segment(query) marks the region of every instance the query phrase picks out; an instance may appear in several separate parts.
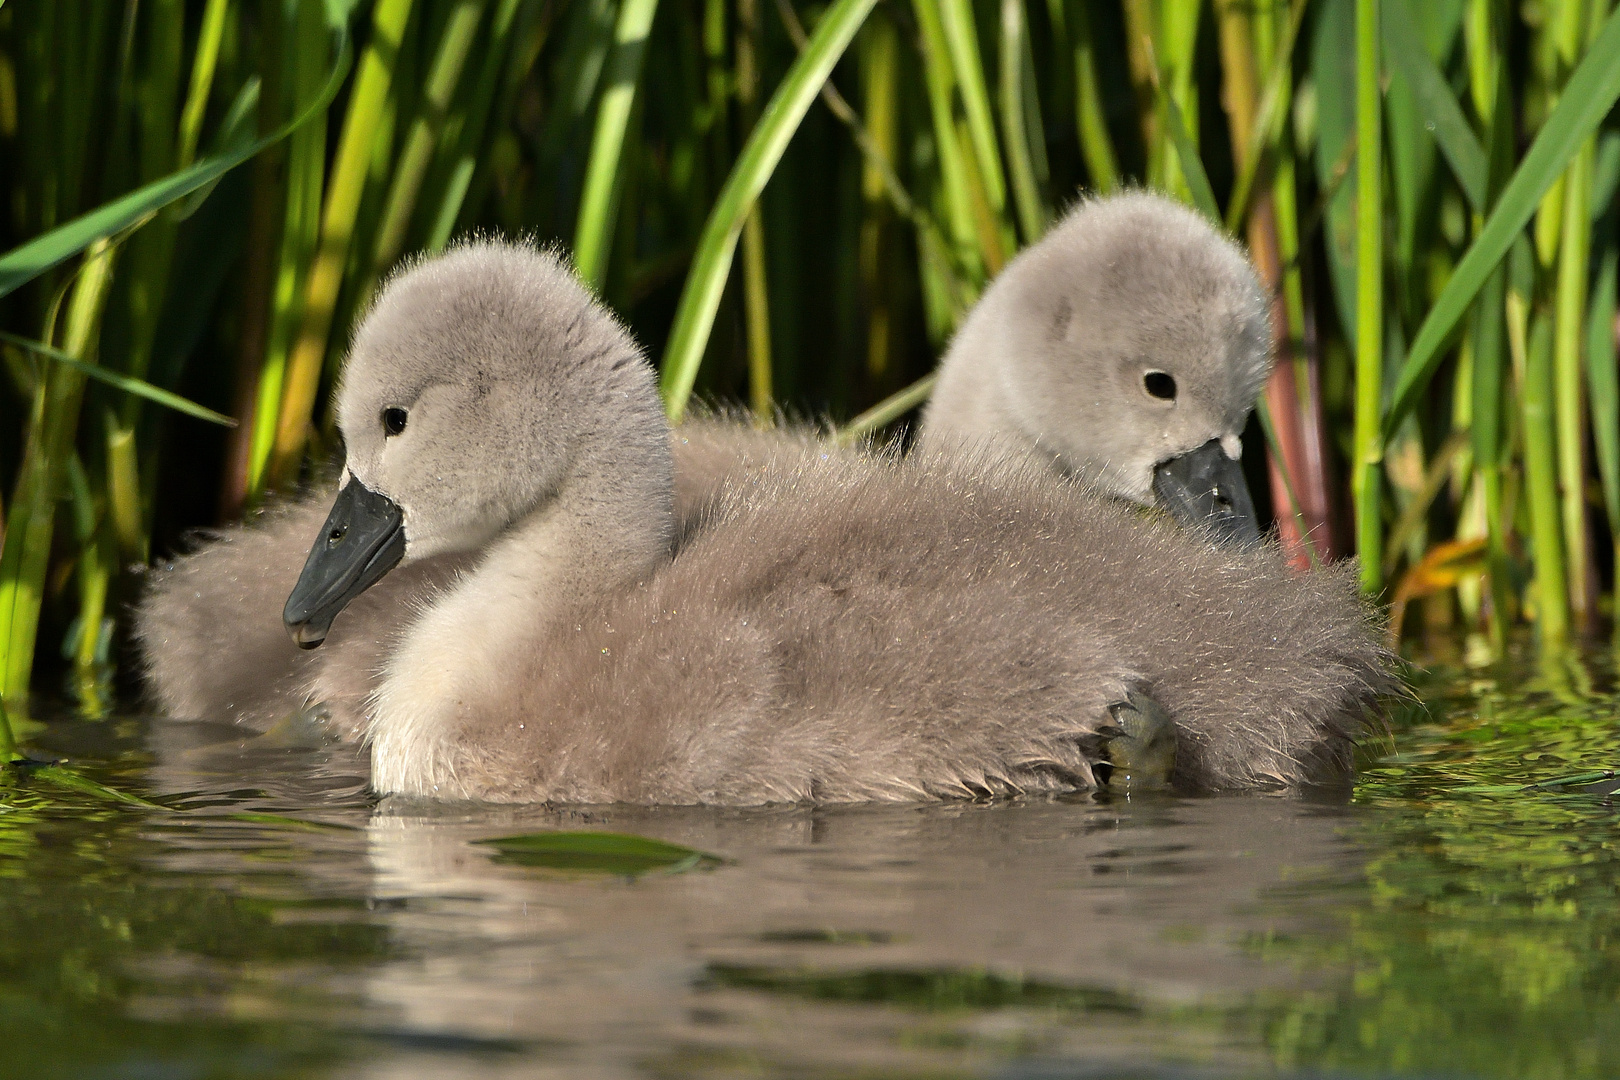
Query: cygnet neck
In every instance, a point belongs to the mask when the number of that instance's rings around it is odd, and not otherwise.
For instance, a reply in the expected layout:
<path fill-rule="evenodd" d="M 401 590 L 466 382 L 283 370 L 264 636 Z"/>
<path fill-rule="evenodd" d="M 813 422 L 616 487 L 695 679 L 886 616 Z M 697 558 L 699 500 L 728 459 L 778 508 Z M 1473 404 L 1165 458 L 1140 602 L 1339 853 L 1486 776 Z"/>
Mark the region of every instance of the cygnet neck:
<path fill-rule="evenodd" d="M 419 615 L 387 663 L 370 712 L 374 781 L 381 790 L 414 790 L 455 795 L 455 777 L 434 772 L 445 758 L 433 746 L 473 688 L 499 685 L 520 658 L 538 647 L 548 629 L 588 609 L 618 589 L 646 577 L 669 557 L 674 526 L 672 464 L 668 432 L 661 419 L 634 432 L 612 431 L 580 449 L 558 490 L 488 543 L 474 567 Z"/>

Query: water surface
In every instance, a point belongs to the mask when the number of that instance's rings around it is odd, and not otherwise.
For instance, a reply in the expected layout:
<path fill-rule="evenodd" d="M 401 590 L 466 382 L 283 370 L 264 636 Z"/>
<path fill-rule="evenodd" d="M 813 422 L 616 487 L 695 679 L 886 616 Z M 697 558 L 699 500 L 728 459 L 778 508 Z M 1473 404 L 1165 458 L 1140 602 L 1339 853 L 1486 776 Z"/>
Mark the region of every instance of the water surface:
<path fill-rule="evenodd" d="M 96 721 L 59 713 L 32 742 L 78 761 L 87 774 L 172 809 L 117 804 L 27 780 L 0 791 L 0 1074 L 35 1077 L 1240 1077 L 1257 1076 L 1596 1077 L 1620 1075 L 1620 836 L 1607 785 L 1527 792 L 1494 789 L 1620 763 L 1612 663 L 1597 652 L 1578 663 L 1473 669 L 1436 663 L 1420 683 L 1420 700 L 1368 744 L 1355 790 L 1303 796 L 1054 800 L 816 809 L 511 809 L 373 801 L 354 751 L 146 717 Z M 609 829 L 657 838 L 723 856 L 722 865 L 634 877 L 518 866 L 476 840 L 550 829 Z"/>

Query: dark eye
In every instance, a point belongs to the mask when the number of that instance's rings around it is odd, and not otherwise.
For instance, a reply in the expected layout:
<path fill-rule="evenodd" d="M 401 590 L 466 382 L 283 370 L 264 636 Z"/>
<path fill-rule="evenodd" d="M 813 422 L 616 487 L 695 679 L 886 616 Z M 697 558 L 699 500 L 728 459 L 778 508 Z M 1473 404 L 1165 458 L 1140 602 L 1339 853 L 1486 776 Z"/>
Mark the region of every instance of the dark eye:
<path fill-rule="evenodd" d="M 1174 378 L 1167 373 L 1160 371 L 1149 371 L 1143 375 L 1143 385 L 1148 394 L 1156 398 L 1169 401 L 1174 401 L 1177 394 L 1177 386 Z"/>
<path fill-rule="evenodd" d="M 386 434 L 390 436 L 398 435 L 405 429 L 407 421 L 407 411 L 396 407 L 386 409 L 383 414 L 383 424 Z"/>

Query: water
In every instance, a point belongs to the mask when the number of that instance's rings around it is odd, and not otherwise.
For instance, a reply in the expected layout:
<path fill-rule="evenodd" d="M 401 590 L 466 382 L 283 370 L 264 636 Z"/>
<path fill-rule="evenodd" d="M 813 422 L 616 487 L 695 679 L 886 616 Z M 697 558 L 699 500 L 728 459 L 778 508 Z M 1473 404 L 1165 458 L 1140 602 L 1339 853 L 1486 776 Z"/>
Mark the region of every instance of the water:
<path fill-rule="evenodd" d="M 175 808 L 146 810 L 29 781 L 0 792 L 0 1074 L 33 1077 L 1118 1077 L 1381 1076 L 1558 1078 L 1620 1076 L 1620 832 L 1606 784 L 1523 793 L 1488 789 L 1620 764 L 1620 730 L 1611 664 L 1596 656 L 1545 672 L 1522 660 L 1506 671 L 1437 665 L 1386 734 L 1369 742 L 1355 793 L 813 809 L 488 809 L 370 801 L 353 751 L 299 744 L 298 732 L 246 743 L 231 729 L 142 718 L 52 721 L 33 743 L 76 758 L 89 775 Z M 622 830 L 723 855 L 719 867 L 627 877 L 516 866 L 476 839 L 558 828 Z"/>

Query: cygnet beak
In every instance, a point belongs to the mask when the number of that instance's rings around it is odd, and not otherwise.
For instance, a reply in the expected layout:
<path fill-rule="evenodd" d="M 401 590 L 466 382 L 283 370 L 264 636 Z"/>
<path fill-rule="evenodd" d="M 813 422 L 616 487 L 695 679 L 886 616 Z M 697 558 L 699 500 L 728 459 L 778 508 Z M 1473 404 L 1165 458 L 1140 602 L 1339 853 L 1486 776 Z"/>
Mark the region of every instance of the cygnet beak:
<path fill-rule="evenodd" d="M 406 544 L 402 511 L 397 504 L 351 477 L 348 484 L 341 490 L 284 608 L 284 624 L 300 648 L 313 649 L 323 642 L 337 613 L 394 567 L 404 555 Z"/>
<path fill-rule="evenodd" d="M 1227 455 L 1219 439 L 1213 439 L 1194 450 L 1155 466 L 1152 489 L 1158 502 L 1182 524 L 1207 530 L 1217 542 L 1244 549 L 1259 545 L 1260 535 L 1252 499 L 1239 463 Z"/>

